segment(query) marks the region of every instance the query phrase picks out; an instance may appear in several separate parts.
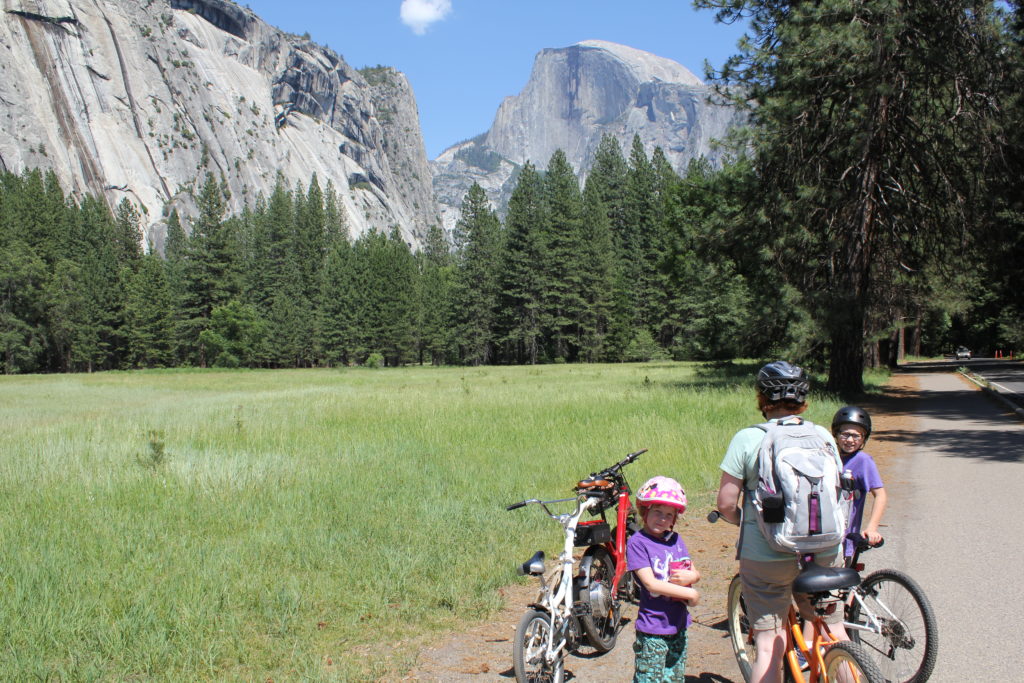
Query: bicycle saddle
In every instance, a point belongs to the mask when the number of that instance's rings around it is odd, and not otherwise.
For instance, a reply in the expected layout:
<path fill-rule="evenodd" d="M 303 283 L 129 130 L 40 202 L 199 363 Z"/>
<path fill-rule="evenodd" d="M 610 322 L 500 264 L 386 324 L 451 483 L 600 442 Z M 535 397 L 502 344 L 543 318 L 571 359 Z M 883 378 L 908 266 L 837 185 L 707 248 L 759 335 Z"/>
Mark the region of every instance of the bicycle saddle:
<path fill-rule="evenodd" d="M 517 572 L 521 575 L 525 575 L 538 576 L 543 575 L 545 568 L 544 559 L 545 561 L 545 555 L 544 551 L 538 550 L 532 557 L 517 568 Z"/>
<path fill-rule="evenodd" d="M 792 588 L 793 593 L 824 593 L 834 590 L 849 588 L 859 585 L 861 580 L 858 572 L 850 568 L 844 568 L 824 567 L 816 564 L 812 564 L 802 570 L 793 583 Z"/>

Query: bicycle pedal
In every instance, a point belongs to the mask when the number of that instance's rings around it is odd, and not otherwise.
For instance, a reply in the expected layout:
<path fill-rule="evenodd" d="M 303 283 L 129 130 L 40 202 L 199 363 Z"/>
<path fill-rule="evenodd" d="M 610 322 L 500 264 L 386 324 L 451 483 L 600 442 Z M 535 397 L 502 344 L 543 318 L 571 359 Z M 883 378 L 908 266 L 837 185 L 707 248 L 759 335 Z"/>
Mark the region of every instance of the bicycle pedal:
<path fill-rule="evenodd" d="M 591 616 L 593 612 L 591 605 L 580 601 L 573 602 L 572 611 L 573 615 L 578 617 L 581 616 Z"/>

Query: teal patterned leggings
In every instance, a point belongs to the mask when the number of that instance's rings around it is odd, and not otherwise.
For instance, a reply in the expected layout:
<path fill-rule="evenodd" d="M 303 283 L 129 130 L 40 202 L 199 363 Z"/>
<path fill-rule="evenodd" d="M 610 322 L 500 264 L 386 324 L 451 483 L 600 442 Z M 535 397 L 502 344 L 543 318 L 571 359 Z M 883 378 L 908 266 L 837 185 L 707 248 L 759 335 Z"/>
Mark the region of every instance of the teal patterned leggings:
<path fill-rule="evenodd" d="M 633 649 L 636 656 L 633 683 L 684 683 L 687 648 L 687 631 L 683 628 L 677 635 L 655 635 L 636 632 L 636 638 Z"/>

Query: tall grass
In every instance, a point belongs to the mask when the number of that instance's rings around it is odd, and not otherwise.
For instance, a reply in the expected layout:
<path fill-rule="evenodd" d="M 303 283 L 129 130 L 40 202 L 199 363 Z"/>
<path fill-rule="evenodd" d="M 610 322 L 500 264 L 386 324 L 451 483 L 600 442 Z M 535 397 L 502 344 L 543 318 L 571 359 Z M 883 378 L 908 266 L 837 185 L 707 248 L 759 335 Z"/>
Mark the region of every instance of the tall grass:
<path fill-rule="evenodd" d="M 557 547 L 556 526 L 531 509 L 505 513 L 504 505 L 529 497 L 564 497 L 575 480 L 645 446 L 650 451 L 626 472 L 635 487 L 654 474 L 674 475 L 693 494 L 715 487 L 721 455 L 736 428 L 758 421 L 750 381 L 755 365 L 709 371 L 688 363 L 628 365 L 281 371 L 164 371 L 0 378 L 0 643 L 0 678 L 11 680 L 362 680 L 393 676 L 411 661 L 417 636 L 486 616 L 500 605 L 496 589 L 515 580 L 512 567 L 535 549 Z M 827 399 L 811 406 L 810 418 L 826 422 L 837 404 Z"/>

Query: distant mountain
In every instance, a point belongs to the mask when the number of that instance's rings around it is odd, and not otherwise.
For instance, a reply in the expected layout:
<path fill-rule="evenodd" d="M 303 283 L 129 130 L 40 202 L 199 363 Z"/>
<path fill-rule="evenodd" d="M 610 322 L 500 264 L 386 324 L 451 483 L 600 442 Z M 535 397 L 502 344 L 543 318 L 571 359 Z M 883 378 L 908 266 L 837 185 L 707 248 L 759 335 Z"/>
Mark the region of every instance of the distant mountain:
<path fill-rule="evenodd" d="M 289 183 L 307 185 L 314 171 L 322 188 L 332 181 L 346 210 L 350 231 L 357 235 L 371 227 L 384 229 L 397 225 L 411 243 L 439 220 L 412 90 L 402 73 L 386 68 L 357 71 L 331 50 L 267 25 L 250 11 L 228 0 L 4 0 L 0 22 L 0 169 L 16 173 L 33 166 L 55 171 L 66 193 L 102 196 L 113 207 L 127 196 L 142 211 L 150 238 L 159 249 L 163 238 L 163 213 L 175 207 L 187 216 L 195 210 L 191 194 L 208 171 L 226 179 L 231 192 L 230 210 L 236 212 L 262 194 L 269 197 L 280 171 Z"/>
<path fill-rule="evenodd" d="M 504 207 L 513 188 L 517 169 L 528 160 L 543 170 L 555 149 L 562 149 L 578 172 L 587 174 L 602 136 L 609 133 L 618 139 L 627 158 L 635 135 L 639 135 L 649 155 L 659 145 L 676 171 L 683 171 L 690 160 L 703 155 L 717 165 L 721 153 L 711 147 L 711 139 L 724 137 L 729 128 L 739 122 L 734 108 L 708 103 L 709 88 L 689 70 L 674 61 L 619 44 L 591 39 L 565 48 L 543 50 L 536 56 L 530 79 L 521 94 L 504 99 L 488 132 L 448 148 L 431 163 L 435 195 L 441 204 L 445 227 L 454 226 L 462 199 L 473 182 L 479 183 L 498 207 Z"/>

